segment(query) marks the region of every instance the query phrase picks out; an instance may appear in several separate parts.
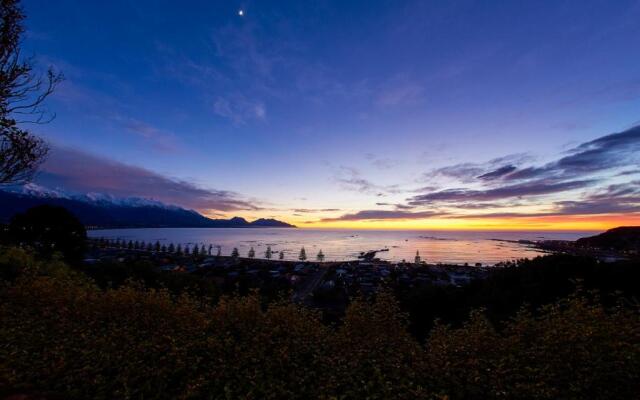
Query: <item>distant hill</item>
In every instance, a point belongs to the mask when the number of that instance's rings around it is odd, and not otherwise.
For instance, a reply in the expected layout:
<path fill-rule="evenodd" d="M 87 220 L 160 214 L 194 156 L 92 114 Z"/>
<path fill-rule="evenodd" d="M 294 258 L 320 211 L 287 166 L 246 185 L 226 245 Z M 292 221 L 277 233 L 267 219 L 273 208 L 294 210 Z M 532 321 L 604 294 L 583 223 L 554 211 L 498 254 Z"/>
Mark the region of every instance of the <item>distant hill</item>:
<path fill-rule="evenodd" d="M 82 223 L 89 227 L 113 228 L 136 227 L 201 227 L 224 228 L 275 227 L 295 227 L 284 222 L 272 219 L 260 219 L 250 222 L 240 217 L 236 217 L 229 219 L 210 219 L 194 211 L 153 201 L 142 199 L 117 199 L 107 196 L 79 196 L 74 198 L 57 196 L 53 193 L 19 193 L 0 191 L 0 222 L 5 223 L 9 221 L 13 215 L 35 206 L 45 204 L 61 206 L 67 209 L 79 218 Z"/>
<path fill-rule="evenodd" d="M 575 244 L 582 247 L 594 247 L 604 249 L 627 250 L 640 250 L 640 226 L 629 226 L 627 227 L 619 227 L 611 229 L 601 234 L 595 236 L 578 239 Z"/>

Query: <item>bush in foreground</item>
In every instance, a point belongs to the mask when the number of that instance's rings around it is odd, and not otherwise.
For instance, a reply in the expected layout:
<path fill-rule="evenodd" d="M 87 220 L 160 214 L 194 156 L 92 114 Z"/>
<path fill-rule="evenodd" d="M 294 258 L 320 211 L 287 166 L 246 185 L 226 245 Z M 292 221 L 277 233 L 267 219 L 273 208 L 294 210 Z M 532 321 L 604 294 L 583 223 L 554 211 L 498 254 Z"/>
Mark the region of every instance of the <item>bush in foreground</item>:
<path fill-rule="evenodd" d="M 13 249 L 0 257 L 2 267 L 12 264 L 19 271 L 16 280 L 6 281 L 0 290 L 0 389 L 8 393 L 37 393 L 45 397 L 114 399 L 119 398 L 248 398 L 252 399 L 299 398 L 523 398 L 544 399 L 567 398 L 635 398 L 640 391 L 640 318 L 636 308 L 616 307 L 608 309 L 575 295 L 540 310 L 535 316 L 522 312 L 498 332 L 479 311 L 473 312 L 466 324 L 458 329 L 436 324 L 423 346 L 408 333 L 405 319 L 392 295 L 382 292 L 374 302 L 353 301 L 340 327 L 325 326 L 317 313 L 282 301 L 262 308 L 258 296 L 223 298 L 214 306 L 207 299 L 186 295 L 176 296 L 165 290 L 145 288 L 134 284 L 104 290 L 82 275 L 65 269 L 64 264 L 41 263 L 22 251 Z"/>

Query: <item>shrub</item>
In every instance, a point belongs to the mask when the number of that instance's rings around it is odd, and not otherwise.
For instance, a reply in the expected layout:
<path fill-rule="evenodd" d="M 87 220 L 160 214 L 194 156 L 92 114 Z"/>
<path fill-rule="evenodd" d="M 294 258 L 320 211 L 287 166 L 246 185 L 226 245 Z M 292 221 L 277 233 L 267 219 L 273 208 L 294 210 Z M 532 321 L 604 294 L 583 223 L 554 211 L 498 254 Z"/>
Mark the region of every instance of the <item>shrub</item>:
<path fill-rule="evenodd" d="M 542 308 L 535 315 L 522 310 L 500 329 L 496 330 L 481 310 L 474 311 L 462 327 L 452 327 L 437 323 L 424 345 L 408 333 L 406 318 L 389 292 L 380 292 L 374 302 L 352 301 L 340 326 L 324 326 L 318 313 L 283 300 L 264 306 L 256 292 L 244 297 L 222 297 L 215 306 L 208 298 L 173 292 L 132 283 L 103 288 L 59 262 L 40 263 L 23 250 L 8 249 L 0 256 L 0 266 L 17 265 L 15 279 L 0 286 L 0 391 L 7 393 L 38 393 L 45 397 L 112 399 L 237 398 L 260 399 L 293 398 L 345 399 L 368 398 L 523 398 L 542 399 L 565 398 L 635 398 L 640 392 L 640 321 L 637 308 L 617 306 L 609 309 L 578 294 Z"/>

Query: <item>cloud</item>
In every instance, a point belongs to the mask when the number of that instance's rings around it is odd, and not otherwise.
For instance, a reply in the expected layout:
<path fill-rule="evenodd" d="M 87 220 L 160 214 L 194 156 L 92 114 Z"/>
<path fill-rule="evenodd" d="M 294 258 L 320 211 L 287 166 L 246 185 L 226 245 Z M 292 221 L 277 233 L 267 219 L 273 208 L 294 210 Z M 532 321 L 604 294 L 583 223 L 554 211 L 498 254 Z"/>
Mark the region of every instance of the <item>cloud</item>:
<path fill-rule="evenodd" d="M 622 132 L 610 134 L 582 144 L 568 151 L 569 154 L 557 160 L 540 167 L 528 167 L 503 176 L 505 180 L 524 180 L 545 177 L 570 178 L 604 171 L 640 163 L 640 125 Z"/>
<path fill-rule="evenodd" d="M 160 151 L 174 151 L 180 148 L 175 134 L 156 127 L 149 123 L 131 116 L 130 109 L 134 108 L 121 96 L 117 98 L 99 91 L 94 90 L 87 86 L 77 83 L 80 78 L 65 80 L 57 89 L 53 98 L 76 111 L 80 110 L 83 114 L 100 120 L 100 124 L 109 126 L 121 133 L 130 133 L 143 140 L 145 145 Z M 108 77 L 101 79 L 124 92 L 129 91 L 126 87 L 121 89 L 119 81 Z M 67 68 L 71 68 L 71 77 L 83 76 L 85 70 L 77 70 L 70 65 L 63 68 L 67 75 Z"/>
<path fill-rule="evenodd" d="M 476 210 L 481 209 L 487 209 L 504 208 L 508 207 L 511 208 L 515 207 L 522 206 L 522 204 L 513 202 L 506 203 L 496 202 L 471 202 L 469 203 L 460 203 L 449 205 L 453 207 L 460 209 Z"/>
<path fill-rule="evenodd" d="M 266 117 L 266 106 L 261 102 L 248 100 L 243 96 L 237 94 L 229 97 L 221 97 L 219 96 L 214 100 L 212 108 L 214 113 L 219 116 L 232 120 L 235 124 L 243 124 L 250 120 L 264 120 Z"/>
<path fill-rule="evenodd" d="M 360 171 L 356 168 L 344 166 L 340 166 L 336 172 L 333 178 L 344 190 L 362 193 L 372 194 L 380 197 L 390 193 L 400 193 L 399 185 L 386 185 L 388 186 L 377 185 L 370 181 L 362 177 Z"/>
<path fill-rule="evenodd" d="M 537 196 L 563 192 L 587 187 L 596 183 L 596 180 L 578 180 L 557 182 L 552 180 L 544 179 L 534 181 L 484 190 L 478 190 L 459 188 L 461 189 L 450 189 L 418 195 L 409 199 L 409 205 L 429 205 L 435 202 L 463 202 L 500 200 L 517 197 Z"/>
<path fill-rule="evenodd" d="M 430 181 L 435 178 L 444 178 L 453 179 L 463 183 L 470 183 L 477 182 L 478 179 L 485 180 L 492 180 L 501 177 L 517 170 L 517 166 L 532 161 L 533 157 L 526 153 L 516 153 L 492 159 L 484 163 L 461 163 L 449 166 L 442 167 L 431 171 L 423 175 L 423 181 Z"/>
<path fill-rule="evenodd" d="M 376 99 L 376 103 L 381 106 L 398 106 L 402 105 L 404 106 L 417 104 L 421 101 L 424 95 L 424 87 L 420 84 L 416 82 L 402 82 L 400 83 L 396 82 L 382 88 Z"/>
<path fill-rule="evenodd" d="M 302 208 L 299 208 L 292 210 L 296 213 L 312 213 L 331 212 L 335 212 L 340 211 L 340 209 L 334 208 L 314 209 Z"/>
<path fill-rule="evenodd" d="M 147 198 L 204 212 L 209 210 L 216 211 L 257 210 L 261 208 L 230 191 L 207 189 L 186 181 L 167 177 L 146 169 L 126 164 L 73 149 L 58 147 L 54 147 L 35 180 L 37 184 L 50 188 L 60 188 L 78 193 L 98 192 L 113 195 L 119 197 L 136 197 Z"/>
<path fill-rule="evenodd" d="M 333 218 L 327 218 L 321 219 L 321 222 L 353 221 L 366 220 L 392 220 L 415 219 L 422 219 L 432 217 L 437 217 L 447 215 L 447 213 L 436 211 L 429 211 L 413 212 L 398 210 L 363 210 L 355 213 L 345 214 L 341 216 Z"/>
<path fill-rule="evenodd" d="M 478 214 L 463 214 L 450 216 L 453 218 L 522 218 L 541 217 L 608 214 L 619 214 L 640 213 L 640 181 L 633 181 L 622 184 L 614 184 L 585 195 L 578 200 L 570 200 L 556 201 L 551 204 L 548 211 L 532 213 L 516 212 L 502 212 Z"/>
<path fill-rule="evenodd" d="M 488 202 L 489 208 L 498 207 L 502 200 L 502 207 L 510 206 L 503 200 L 561 194 L 572 191 L 593 188 L 599 191 L 598 185 L 605 183 L 614 176 L 620 177 L 633 175 L 635 170 L 627 170 L 608 177 L 602 175 L 602 172 L 640 164 L 640 125 L 621 132 L 610 134 L 578 145 L 567 151 L 564 156 L 540 166 L 518 167 L 523 163 L 532 160 L 527 154 L 513 155 L 494 159 L 484 164 L 472 163 L 464 163 L 440 168 L 431 172 L 430 177 L 448 177 L 463 183 L 474 184 L 467 187 L 438 190 L 426 190 L 407 199 L 408 205 L 421 206 L 442 203 L 459 208 L 486 208 L 469 205 L 480 202 Z M 553 211 L 557 213 L 589 213 L 602 212 L 608 209 L 612 212 L 623 212 L 635 209 L 635 204 L 621 198 L 622 192 L 611 194 L 612 186 L 608 186 L 609 194 L 600 200 L 596 195 L 587 196 L 579 200 L 567 200 L 561 203 L 557 202 Z M 625 190 L 630 190 L 627 182 Z"/>
<path fill-rule="evenodd" d="M 564 214 L 598 214 L 629 213 L 640 212 L 640 179 L 622 184 L 613 184 L 587 195 L 579 201 L 561 201 L 554 203 L 558 208 L 557 213 Z"/>
<path fill-rule="evenodd" d="M 370 153 L 365 153 L 365 157 L 371 164 L 377 168 L 382 170 L 386 170 L 390 169 L 399 164 L 400 161 L 389 158 L 383 157 L 379 157 L 374 154 Z"/>
<path fill-rule="evenodd" d="M 638 170 L 630 170 L 621 172 L 616 176 L 624 176 L 635 175 L 640 174 L 640 169 L 636 169 Z"/>
<path fill-rule="evenodd" d="M 172 133 L 162 130 L 142 121 L 133 118 L 115 114 L 110 118 L 115 122 L 121 125 L 128 131 L 135 134 L 146 141 L 147 141 L 155 148 L 162 151 L 175 151 L 180 148 L 176 136 Z"/>
<path fill-rule="evenodd" d="M 463 183 L 470 183 L 475 181 L 477 176 L 483 174 L 485 170 L 483 167 L 478 164 L 472 163 L 461 163 L 453 165 L 439 168 L 430 172 L 430 173 L 424 175 L 424 179 L 429 180 L 439 177 L 446 178 L 452 178 Z"/>
<path fill-rule="evenodd" d="M 513 172 L 517 169 L 517 167 L 513 165 L 506 165 L 504 166 L 499 168 L 493 171 L 485 173 L 479 176 L 478 175 L 478 179 L 488 180 L 492 180 L 503 176 Z"/>

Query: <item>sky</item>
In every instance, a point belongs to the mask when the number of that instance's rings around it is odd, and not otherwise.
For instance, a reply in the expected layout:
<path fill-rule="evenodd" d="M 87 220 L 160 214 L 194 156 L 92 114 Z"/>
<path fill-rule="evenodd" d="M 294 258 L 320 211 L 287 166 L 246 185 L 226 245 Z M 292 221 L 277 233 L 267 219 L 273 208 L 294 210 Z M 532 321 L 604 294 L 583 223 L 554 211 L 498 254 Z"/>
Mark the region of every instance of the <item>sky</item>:
<path fill-rule="evenodd" d="M 51 144 L 51 154 L 33 184 L 74 193 L 98 192 L 123 197 L 149 198 L 195 210 L 211 217 L 277 218 L 303 227 L 414 229 L 604 229 L 620 225 L 640 224 L 640 51 L 640 1 L 547 1 L 525 2 L 461 1 L 117 1 L 100 2 L 24 0 L 27 29 L 22 49 L 42 68 L 51 66 L 65 74 L 65 80 L 48 100 L 48 109 L 57 116 L 51 123 L 31 128 Z"/>

